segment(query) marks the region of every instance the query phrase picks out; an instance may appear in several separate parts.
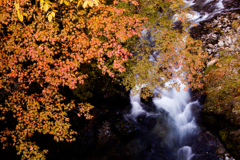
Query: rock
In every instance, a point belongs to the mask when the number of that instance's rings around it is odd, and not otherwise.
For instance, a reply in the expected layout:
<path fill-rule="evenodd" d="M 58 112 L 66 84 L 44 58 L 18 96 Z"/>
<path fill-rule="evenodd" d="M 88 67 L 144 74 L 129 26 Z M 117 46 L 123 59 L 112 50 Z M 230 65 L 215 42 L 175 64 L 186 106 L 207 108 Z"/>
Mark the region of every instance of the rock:
<path fill-rule="evenodd" d="M 219 47 L 223 47 L 224 46 L 224 42 L 223 41 L 219 41 L 218 43 Z"/>
<path fill-rule="evenodd" d="M 224 18 L 223 22 L 227 23 L 229 20 L 226 18 Z"/>
<path fill-rule="evenodd" d="M 225 148 L 223 147 L 218 147 L 216 150 L 216 154 L 221 155 L 223 155 L 225 152 Z"/>
<path fill-rule="evenodd" d="M 238 27 L 237 30 L 237 32 L 240 32 L 240 27 Z"/>
<path fill-rule="evenodd" d="M 208 47 L 213 48 L 214 48 L 213 44 L 208 44 Z"/>
<path fill-rule="evenodd" d="M 122 120 L 117 121 L 114 125 L 112 122 L 113 126 L 113 132 L 114 130 L 117 134 L 118 135 L 121 137 L 129 137 L 134 133 L 136 129 L 132 123 L 128 121 Z"/>
<path fill-rule="evenodd" d="M 98 129 L 99 133 L 98 134 L 99 139 L 106 139 L 106 138 L 111 136 L 112 134 L 110 128 L 111 124 L 109 122 L 105 121 L 100 129 Z"/>
<path fill-rule="evenodd" d="M 237 17 L 236 16 L 236 13 L 232 13 L 231 16 L 233 18 Z"/>
<path fill-rule="evenodd" d="M 207 51 L 210 55 L 212 52 L 212 50 L 211 49 L 207 49 Z"/>
<path fill-rule="evenodd" d="M 235 49 L 235 45 L 230 45 L 230 51 L 234 51 Z"/>
<path fill-rule="evenodd" d="M 237 38 L 235 37 L 234 38 L 233 36 L 232 41 L 234 44 L 237 40 Z"/>
<path fill-rule="evenodd" d="M 217 40 L 218 38 L 219 37 L 215 34 L 212 34 L 212 38 L 213 40 Z"/>
<path fill-rule="evenodd" d="M 214 56 L 215 58 L 219 58 L 220 57 L 220 53 L 216 53 Z"/>
<path fill-rule="evenodd" d="M 217 58 L 213 58 L 212 60 L 207 63 L 207 67 L 209 67 L 209 66 L 214 64 L 218 62 L 218 59 Z"/>
<path fill-rule="evenodd" d="M 233 42 L 232 41 L 230 36 L 226 36 L 225 40 L 225 44 L 228 45 L 229 45 Z"/>

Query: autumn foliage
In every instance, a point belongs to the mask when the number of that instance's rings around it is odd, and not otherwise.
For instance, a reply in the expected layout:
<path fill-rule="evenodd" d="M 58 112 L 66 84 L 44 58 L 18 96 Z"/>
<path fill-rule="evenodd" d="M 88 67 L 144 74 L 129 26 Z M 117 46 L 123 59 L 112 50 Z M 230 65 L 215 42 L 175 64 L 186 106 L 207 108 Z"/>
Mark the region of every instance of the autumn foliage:
<path fill-rule="evenodd" d="M 66 101 L 64 96 L 59 91 L 59 87 L 66 86 L 73 90 L 82 85 L 88 76 L 83 70 L 82 65 L 94 63 L 96 67 L 102 71 L 102 73 L 114 77 L 116 73 L 120 73 L 125 71 L 125 66 L 123 65 L 131 55 L 127 49 L 123 47 L 123 43 L 133 36 L 139 36 L 142 25 L 146 20 L 136 15 L 128 16 L 128 9 L 121 9 L 116 7 L 119 1 L 88 1 L 66 0 L 24 0 L 12 1 L 4 0 L 0 2 L 0 90 L 2 94 L 0 109 L 1 117 L 1 121 L 5 121 L 6 115 L 9 111 L 17 122 L 14 130 L 7 128 L 1 130 L 0 137 L 3 147 L 10 145 L 16 146 L 19 155 L 20 153 L 23 159 L 38 159 L 43 158 L 47 150 L 40 150 L 38 146 L 33 142 L 28 140 L 36 132 L 53 135 L 56 141 L 73 141 L 76 132 L 70 129 L 68 113 L 73 111 L 79 116 L 84 116 L 88 119 L 92 117 L 88 112 L 94 107 L 87 103 L 83 103 L 77 104 L 73 101 Z M 138 6 L 138 2 L 129 0 L 127 3 Z"/>
<path fill-rule="evenodd" d="M 195 90 L 202 88 L 204 83 L 203 78 L 204 75 L 202 71 L 205 69 L 205 65 L 209 57 L 207 53 L 203 51 L 202 41 L 191 38 L 189 27 L 195 23 L 190 21 L 188 15 L 190 10 L 181 0 L 171 1 L 153 0 L 155 1 L 139 1 L 139 6 L 137 6 L 139 14 L 149 19 L 149 23 L 147 23 L 147 29 L 143 31 L 143 35 L 138 43 L 136 43 L 132 52 L 136 55 L 130 60 L 128 70 L 124 76 L 123 84 L 125 85 L 127 89 L 131 89 L 135 93 L 140 93 L 140 90 L 143 86 L 149 89 L 150 93 L 145 97 L 152 93 L 153 90 L 157 88 L 161 90 L 164 89 L 169 89 L 173 87 L 179 89 L 182 82 L 187 86 L 185 90 L 189 87 Z M 165 83 L 172 80 L 171 86 L 166 86 Z M 177 20 L 180 25 L 176 25 Z"/>

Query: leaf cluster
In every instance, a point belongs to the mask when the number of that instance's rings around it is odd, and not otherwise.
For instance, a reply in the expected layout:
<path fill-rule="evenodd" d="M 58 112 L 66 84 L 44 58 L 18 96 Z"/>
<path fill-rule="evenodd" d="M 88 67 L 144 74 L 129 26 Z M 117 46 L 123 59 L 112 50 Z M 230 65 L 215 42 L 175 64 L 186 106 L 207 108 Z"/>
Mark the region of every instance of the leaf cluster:
<path fill-rule="evenodd" d="M 5 117 L 7 113 L 12 112 L 13 116 L 17 123 L 14 129 L 4 128 L 0 133 L 0 139 L 4 146 L 11 145 L 16 146 L 18 153 L 22 155 L 22 159 L 44 159 L 45 150 L 41 151 L 38 146 L 29 140 L 35 132 L 52 135 L 56 141 L 65 141 L 70 142 L 74 140 L 75 131 L 71 130 L 68 114 L 70 112 L 74 112 L 79 116 L 83 116 L 88 119 L 93 118 L 89 111 L 94 107 L 86 102 L 77 104 L 74 100 L 67 100 L 59 91 L 60 87 L 67 87 L 78 92 L 85 92 L 84 87 L 89 88 L 87 80 L 89 75 L 94 76 L 90 71 L 86 71 L 86 64 L 92 64 L 103 73 L 113 78 L 116 73 L 120 73 L 125 71 L 124 63 L 131 54 L 127 49 L 123 47 L 123 43 L 133 36 L 138 36 L 146 20 L 137 15 L 129 16 L 126 9 L 117 8 L 115 4 L 107 4 L 104 0 L 100 1 L 54 0 L 37 0 L 33 1 L 29 0 L 19 0 L 15 3 L 7 0 L 0 1 L 0 90 L 7 94 L 0 106 L 1 120 L 5 122 Z M 8 138 L 12 139 L 12 143 L 8 143 Z M 83 88 L 79 90 L 76 88 Z"/>
<path fill-rule="evenodd" d="M 146 87 L 152 91 L 156 88 L 163 89 L 169 89 L 173 87 L 180 89 L 180 84 L 183 83 L 195 90 L 203 87 L 203 76 L 202 71 L 204 70 L 206 61 L 208 57 L 207 53 L 203 52 L 201 42 L 190 37 L 188 29 L 190 23 L 188 18 L 186 15 L 189 13 L 190 9 L 184 5 L 183 1 L 167 1 L 157 0 L 155 1 L 138 1 L 139 5 L 138 6 L 137 13 L 141 14 L 149 19 L 149 23 L 145 24 L 147 29 L 142 31 L 143 35 L 141 39 L 133 46 L 132 53 L 136 56 L 128 61 L 128 69 L 124 76 L 123 84 L 127 86 L 127 89 L 132 89 L 134 93 L 139 93 L 142 86 Z M 177 21 L 181 22 L 182 28 L 180 29 L 175 29 L 175 22 Z M 172 80 L 171 86 L 166 86 L 165 83 Z M 149 2 L 149 5 L 145 4 Z"/>

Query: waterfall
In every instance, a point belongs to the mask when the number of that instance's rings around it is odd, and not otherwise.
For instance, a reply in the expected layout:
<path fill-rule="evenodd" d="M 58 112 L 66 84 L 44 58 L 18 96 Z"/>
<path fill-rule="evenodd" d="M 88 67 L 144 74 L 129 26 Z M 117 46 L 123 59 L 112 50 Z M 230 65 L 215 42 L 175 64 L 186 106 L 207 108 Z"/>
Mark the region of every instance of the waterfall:
<path fill-rule="evenodd" d="M 171 88 L 170 91 L 166 90 L 160 91 L 157 87 L 153 92 L 153 94 L 161 93 L 161 97 L 153 97 L 152 102 L 156 108 L 156 112 L 148 112 L 143 109 L 140 96 L 140 92 L 135 95 L 130 95 L 130 100 L 132 108 L 130 114 L 126 115 L 127 118 L 131 118 L 132 120 L 137 121 L 137 117 L 140 115 L 160 117 L 164 117 L 164 122 L 167 127 L 162 127 L 163 123 L 157 123 L 150 133 L 160 136 L 162 140 L 161 144 L 164 145 L 173 150 L 170 154 L 174 154 L 176 156 L 173 156 L 175 160 L 191 160 L 195 155 L 192 150 L 191 146 L 194 142 L 193 140 L 197 135 L 201 129 L 198 126 L 196 122 L 196 118 L 193 112 L 193 107 L 197 107 L 201 108 L 201 106 L 197 100 L 192 102 L 190 100 L 190 91 L 184 91 L 185 85 L 181 84 L 179 93 L 175 88 Z M 191 12 L 195 14 L 191 14 L 187 15 L 191 22 L 196 23 L 212 18 L 216 14 L 224 12 L 233 10 L 239 8 L 231 8 L 225 9 L 223 0 L 214 1 L 212 0 L 199 1 L 197 0 L 184 0 L 185 3 L 194 9 L 197 9 Z M 175 82 L 179 82 L 181 81 L 177 78 L 173 79 L 164 84 L 167 86 Z M 213 9 L 211 12 L 207 11 L 201 11 L 209 5 L 211 5 Z M 154 58 L 150 56 L 149 60 L 154 63 Z M 144 83 L 141 87 L 137 86 L 141 91 L 140 88 L 144 87 Z M 176 18 L 179 15 L 175 15 Z"/>

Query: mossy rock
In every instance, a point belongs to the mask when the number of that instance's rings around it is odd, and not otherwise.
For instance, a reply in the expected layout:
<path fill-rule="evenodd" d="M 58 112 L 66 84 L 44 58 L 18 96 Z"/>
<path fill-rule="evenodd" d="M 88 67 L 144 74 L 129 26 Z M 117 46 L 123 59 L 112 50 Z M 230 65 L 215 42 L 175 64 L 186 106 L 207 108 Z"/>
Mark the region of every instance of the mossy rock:
<path fill-rule="evenodd" d="M 240 74 L 237 72 L 240 65 L 240 55 L 226 55 L 228 56 L 222 54 L 219 60 L 218 64 L 207 67 L 205 71 L 206 84 L 205 89 L 207 96 L 202 110 L 203 116 L 209 129 L 212 129 L 212 131 L 219 134 L 227 149 L 236 159 L 240 159 L 240 95 L 239 97 L 240 91 Z"/>
<path fill-rule="evenodd" d="M 227 149 L 233 154 L 235 158 L 239 159 L 240 155 L 240 129 L 233 130 L 223 129 L 224 130 L 220 130 L 219 133 L 220 136 L 222 141 L 225 143 Z"/>

